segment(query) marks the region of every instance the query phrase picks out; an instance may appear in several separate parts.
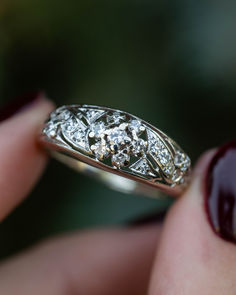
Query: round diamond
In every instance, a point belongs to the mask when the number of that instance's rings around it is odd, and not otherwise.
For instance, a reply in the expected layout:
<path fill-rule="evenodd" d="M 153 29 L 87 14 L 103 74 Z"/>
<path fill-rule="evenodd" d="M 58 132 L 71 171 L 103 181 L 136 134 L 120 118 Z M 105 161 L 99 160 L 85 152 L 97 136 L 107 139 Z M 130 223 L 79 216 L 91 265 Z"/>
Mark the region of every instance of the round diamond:
<path fill-rule="evenodd" d="M 190 166 L 190 161 L 191 160 L 187 161 L 184 163 L 183 164 L 181 168 L 179 169 L 183 172 L 184 172 L 188 170 Z"/>
<path fill-rule="evenodd" d="M 136 141 L 133 141 L 132 143 L 133 153 L 135 156 L 139 156 L 141 154 L 145 151 L 147 146 L 147 142 L 140 138 Z"/>
<path fill-rule="evenodd" d="M 117 144 L 118 146 L 124 144 L 125 142 L 125 138 L 128 138 L 127 132 L 118 128 L 119 127 L 116 127 L 112 129 L 109 132 L 108 139 L 111 145 L 112 144 Z"/>
<path fill-rule="evenodd" d="M 180 168 L 180 170 L 184 172 L 189 168 L 191 163 L 189 157 L 183 153 L 179 152 L 177 152 L 175 156 L 175 157 L 174 161 L 176 166 L 179 168 Z"/>
<path fill-rule="evenodd" d="M 131 120 L 129 124 L 129 127 L 128 127 L 130 131 L 134 131 L 133 130 L 137 133 L 139 133 L 141 131 L 142 123 L 138 120 Z"/>
<path fill-rule="evenodd" d="M 103 134 L 106 129 L 105 125 L 103 121 L 99 121 L 101 122 L 97 122 L 97 123 L 92 125 L 91 128 L 92 132 L 93 132 L 95 137 L 99 137 Z"/>
<path fill-rule="evenodd" d="M 101 142 L 98 142 L 91 146 L 91 148 L 97 159 L 103 159 L 103 158 L 108 156 L 108 153 L 106 145 L 104 142 L 100 141 Z"/>
<path fill-rule="evenodd" d="M 185 160 L 185 155 L 183 153 L 179 152 L 177 152 L 175 156 L 175 160 L 174 158 L 175 164 L 177 166 L 181 166 L 182 164 Z"/>
<path fill-rule="evenodd" d="M 112 164 L 117 167 L 121 167 L 126 166 L 128 165 L 130 160 L 130 156 L 128 154 L 121 151 L 116 154 L 112 155 Z"/>

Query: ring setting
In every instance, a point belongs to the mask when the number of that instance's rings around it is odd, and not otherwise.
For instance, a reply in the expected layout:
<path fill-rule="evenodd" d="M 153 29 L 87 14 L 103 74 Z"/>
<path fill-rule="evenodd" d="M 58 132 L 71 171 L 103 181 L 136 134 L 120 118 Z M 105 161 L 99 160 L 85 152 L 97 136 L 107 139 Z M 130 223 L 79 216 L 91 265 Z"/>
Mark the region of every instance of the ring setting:
<path fill-rule="evenodd" d="M 188 181 L 191 168 L 191 163 L 190 159 L 184 151 L 169 137 L 164 133 L 155 127 L 141 119 L 124 111 L 116 110 L 110 108 L 90 105 L 71 105 L 60 107 L 51 113 L 49 118 L 43 127 L 42 132 L 40 136 L 41 140 L 48 149 L 67 156 L 67 157 L 105 171 L 109 173 L 113 173 L 126 178 L 165 192 L 172 195 L 178 195 Z"/>

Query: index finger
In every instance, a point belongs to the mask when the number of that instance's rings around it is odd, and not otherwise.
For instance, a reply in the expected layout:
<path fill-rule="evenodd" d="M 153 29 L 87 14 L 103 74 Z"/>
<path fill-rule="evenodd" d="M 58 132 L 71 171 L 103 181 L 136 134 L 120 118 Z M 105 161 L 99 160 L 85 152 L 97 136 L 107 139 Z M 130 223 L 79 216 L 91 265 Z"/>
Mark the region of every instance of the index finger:
<path fill-rule="evenodd" d="M 38 148 L 36 138 L 39 126 L 53 108 L 53 104 L 45 98 L 43 94 L 38 93 L 31 98 L 31 102 L 26 105 L 23 105 L 17 113 L 11 117 L 6 119 L 0 123 L 0 153 L 1 157 L 0 174 L 0 221 L 28 194 L 41 174 L 46 162 L 46 155 Z"/>

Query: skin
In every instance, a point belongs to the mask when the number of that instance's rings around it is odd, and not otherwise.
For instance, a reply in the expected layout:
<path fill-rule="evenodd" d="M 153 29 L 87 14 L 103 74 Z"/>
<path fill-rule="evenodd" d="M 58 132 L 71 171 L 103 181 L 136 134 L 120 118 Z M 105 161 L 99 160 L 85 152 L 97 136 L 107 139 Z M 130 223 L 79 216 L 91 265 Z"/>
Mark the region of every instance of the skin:
<path fill-rule="evenodd" d="M 73 295 L 77 294 L 96 295 L 119 295 L 145 295 L 186 295 L 210 295 L 225 294 L 230 295 L 236 293 L 236 247 L 232 243 L 226 242 L 215 235 L 209 225 L 204 211 L 202 183 L 206 167 L 215 152 L 211 151 L 203 156 L 195 169 L 192 183 L 187 191 L 176 202 L 169 212 L 162 226 L 157 224 L 125 228 L 103 229 L 91 231 L 77 232 L 60 237 L 55 237 L 43 242 L 39 245 L 0 264 L 0 294 L 9 295 L 13 294 L 24 295 Z M 43 97 L 24 110 L 0 124 L 0 135 L 2 139 L 0 147 L 1 160 L 0 171 L 0 219 L 3 220 L 30 192 L 42 173 L 47 161 L 46 156 L 37 145 L 35 140 L 39 126 L 53 108 L 53 104 Z"/>

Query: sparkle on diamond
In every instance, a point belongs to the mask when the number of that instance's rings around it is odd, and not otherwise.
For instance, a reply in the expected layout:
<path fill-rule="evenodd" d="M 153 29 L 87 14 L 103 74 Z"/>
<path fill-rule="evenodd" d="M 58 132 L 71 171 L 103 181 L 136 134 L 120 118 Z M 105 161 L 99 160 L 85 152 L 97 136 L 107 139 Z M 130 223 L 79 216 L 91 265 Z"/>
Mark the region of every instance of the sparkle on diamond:
<path fill-rule="evenodd" d="M 127 154 L 121 151 L 119 151 L 119 152 L 113 155 L 112 156 L 112 162 L 114 166 L 118 167 L 127 166 L 129 163 L 130 159 L 130 155 Z"/>
<path fill-rule="evenodd" d="M 113 115 L 109 115 L 106 120 L 107 120 L 107 124 L 102 120 L 94 122 L 90 127 L 89 137 L 95 139 L 95 144 L 91 145 L 91 149 L 97 159 L 102 160 L 110 155 L 111 159 L 113 165 L 120 168 L 129 164 L 131 154 L 132 155 L 138 157 L 144 154 L 144 152 L 147 147 L 147 142 L 142 139 L 143 138 L 138 138 L 138 134 L 142 133 L 145 129 L 140 121 L 136 120 L 132 120 L 125 124 L 125 116 L 118 112 L 114 112 Z M 111 129 L 111 124 L 113 126 Z"/>
<path fill-rule="evenodd" d="M 120 145 L 125 144 L 125 138 L 129 137 L 128 136 L 127 132 L 123 130 L 122 131 L 119 127 L 115 127 L 115 128 L 109 130 L 108 133 L 108 137 L 107 135 L 108 140 L 110 143 L 111 144 L 116 144 L 120 146 Z"/>

